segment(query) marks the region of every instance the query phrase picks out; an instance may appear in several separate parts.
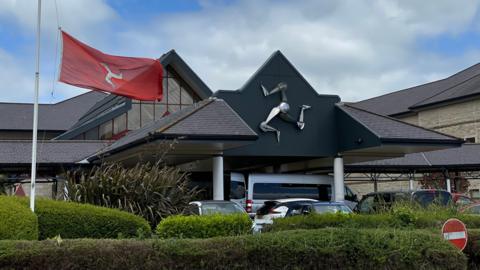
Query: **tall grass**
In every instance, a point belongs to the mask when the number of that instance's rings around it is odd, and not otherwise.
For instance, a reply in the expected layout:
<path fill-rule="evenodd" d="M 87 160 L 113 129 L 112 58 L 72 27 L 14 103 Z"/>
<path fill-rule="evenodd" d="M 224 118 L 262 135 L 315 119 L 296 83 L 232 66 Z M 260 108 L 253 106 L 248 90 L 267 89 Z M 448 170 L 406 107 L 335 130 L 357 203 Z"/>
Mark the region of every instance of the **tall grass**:
<path fill-rule="evenodd" d="M 68 173 L 66 186 L 68 191 L 67 196 L 69 200 L 82 203 L 87 203 L 96 205 L 124 210 L 143 217 L 148 221 L 153 229 L 159 223 L 161 219 L 170 215 L 183 213 L 191 200 L 197 195 L 198 189 L 190 187 L 187 174 L 174 167 L 164 166 L 162 163 L 158 162 L 154 164 L 146 163 L 139 163 L 135 166 L 131 168 L 127 168 L 118 163 L 104 163 L 87 171 L 77 171 Z"/>

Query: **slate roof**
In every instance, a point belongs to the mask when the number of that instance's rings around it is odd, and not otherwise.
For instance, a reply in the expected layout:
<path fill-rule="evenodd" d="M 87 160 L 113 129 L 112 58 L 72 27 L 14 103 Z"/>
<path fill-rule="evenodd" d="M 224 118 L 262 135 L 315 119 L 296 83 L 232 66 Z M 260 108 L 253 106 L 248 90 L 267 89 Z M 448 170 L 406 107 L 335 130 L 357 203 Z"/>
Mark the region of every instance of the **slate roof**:
<path fill-rule="evenodd" d="M 411 112 L 416 109 L 423 107 L 467 97 L 475 96 L 480 94 L 480 63 L 479 63 L 444 79 L 413 87 L 354 103 L 355 107 L 384 115 L 394 116 Z"/>
<path fill-rule="evenodd" d="M 108 142 L 104 141 L 72 141 L 74 140 L 62 141 L 47 140 L 45 141 L 38 141 L 37 150 L 37 164 L 73 164 L 82 160 L 98 151 L 108 145 Z M 30 141 L 2 140 L 0 143 L 0 164 L 31 164 L 31 152 L 32 146 Z"/>
<path fill-rule="evenodd" d="M 410 154 L 406 154 L 404 157 L 372 161 L 356 163 L 347 165 L 350 168 L 366 168 L 375 167 L 376 169 L 387 168 L 421 168 L 444 167 L 475 167 L 480 168 L 480 155 L 478 154 L 480 151 L 480 144 L 463 144 L 461 147 L 427 152 L 423 152 Z"/>
<path fill-rule="evenodd" d="M 133 144 L 139 144 L 154 139 L 160 138 L 171 139 L 175 138 L 190 139 L 213 139 L 217 140 L 242 139 L 249 140 L 256 139 L 257 135 L 226 102 L 220 99 L 213 98 L 201 101 L 174 113 L 150 123 L 139 129 L 131 131 L 125 136 L 121 138 L 108 147 L 103 150 L 100 154 L 119 151 Z"/>
<path fill-rule="evenodd" d="M 419 142 L 453 143 L 457 144 L 463 142 L 461 139 L 448 135 L 420 127 L 389 117 L 381 115 L 364 110 L 345 104 L 337 104 L 337 106 L 355 120 L 363 125 L 383 141 Z"/>
<path fill-rule="evenodd" d="M 64 131 L 67 130 L 76 123 L 79 118 L 83 115 L 96 103 L 101 99 L 105 98 L 106 94 L 99 92 L 91 91 L 55 104 L 39 104 L 38 125 L 38 130 Z M 25 103 L 0 103 L 0 130 L 32 130 L 33 116 L 33 104 Z"/>

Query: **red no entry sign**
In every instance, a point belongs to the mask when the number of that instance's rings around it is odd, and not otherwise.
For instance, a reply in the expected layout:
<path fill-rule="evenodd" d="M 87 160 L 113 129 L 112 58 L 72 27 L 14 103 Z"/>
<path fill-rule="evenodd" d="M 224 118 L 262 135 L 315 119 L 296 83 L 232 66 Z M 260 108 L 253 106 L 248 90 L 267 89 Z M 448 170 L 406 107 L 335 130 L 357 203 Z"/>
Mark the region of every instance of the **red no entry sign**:
<path fill-rule="evenodd" d="M 448 219 L 444 224 L 442 228 L 442 232 L 444 239 L 449 241 L 454 245 L 461 250 L 463 250 L 466 246 L 468 237 L 466 227 L 464 223 L 457 219 Z"/>

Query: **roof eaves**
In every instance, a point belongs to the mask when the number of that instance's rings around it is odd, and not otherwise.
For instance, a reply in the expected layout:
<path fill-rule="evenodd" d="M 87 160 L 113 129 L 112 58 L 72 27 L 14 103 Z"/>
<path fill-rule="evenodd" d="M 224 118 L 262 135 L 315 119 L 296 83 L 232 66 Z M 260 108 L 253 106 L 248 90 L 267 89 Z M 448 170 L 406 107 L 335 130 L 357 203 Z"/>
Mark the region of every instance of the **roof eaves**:
<path fill-rule="evenodd" d="M 387 119 L 417 128 L 427 131 L 439 134 L 448 137 L 452 138 L 454 140 L 463 142 L 463 140 L 459 138 L 437 131 L 436 131 L 419 126 L 415 125 L 411 123 L 402 121 L 398 119 L 392 117 L 379 114 L 362 109 L 350 105 L 344 104 L 342 105 L 348 107 L 358 110 L 375 115 L 379 117 L 387 118 Z M 379 136 L 382 140 L 389 140 L 394 141 L 397 139 L 393 138 L 382 138 Z M 375 135 L 376 133 L 370 129 L 368 130 L 372 131 Z M 442 141 L 440 140 L 434 140 L 437 141 Z M 412 142 L 414 141 L 416 140 L 412 140 Z M 449 141 L 451 140 L 447 140 L 445 141 Z M 351 117 L 355 118 L 354 116 Z"/>

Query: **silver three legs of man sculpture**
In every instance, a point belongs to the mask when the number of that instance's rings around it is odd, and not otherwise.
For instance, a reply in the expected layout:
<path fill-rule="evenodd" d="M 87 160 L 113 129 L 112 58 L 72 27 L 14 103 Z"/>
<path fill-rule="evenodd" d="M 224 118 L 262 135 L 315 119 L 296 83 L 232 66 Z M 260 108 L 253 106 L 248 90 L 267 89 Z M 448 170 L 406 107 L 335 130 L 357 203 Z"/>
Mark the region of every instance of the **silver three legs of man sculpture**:
<path fill-rule="evenodd" d="M 301 105 L 300 108 L 301 108 L 298 120 L 296 120 L 289 114 L 290 106 L 286 95 L 286 91 L 288 87 L 286 83 L 281 82 L 274 88 L 268 91 L 262 84 L 261 86 L 264 96 L 268 96 L 280 92 L 281 94 L 281 101 L 279 105 L 273 108 L 268 115 L 266 120 L 260 123 L 260 129 L 265 132 L 276 132 L 277 141 L 280 142 L 280 131 L 274 127 L 268 124 L 277 116 L 278 116 L 283 120 L 287 122 L 296 124 L 301 131 L 305 127 L 304 116 L 304 111 L 312 107 L 308 105 Z"/>

